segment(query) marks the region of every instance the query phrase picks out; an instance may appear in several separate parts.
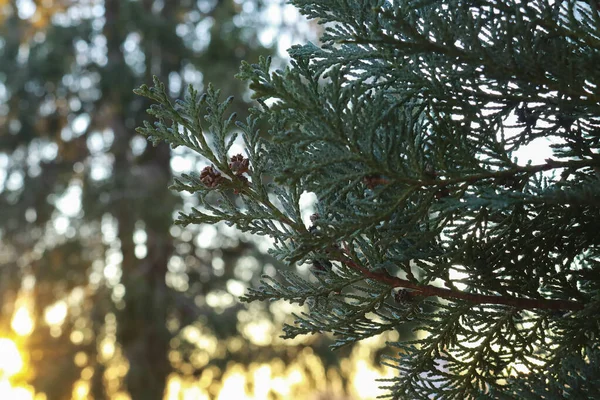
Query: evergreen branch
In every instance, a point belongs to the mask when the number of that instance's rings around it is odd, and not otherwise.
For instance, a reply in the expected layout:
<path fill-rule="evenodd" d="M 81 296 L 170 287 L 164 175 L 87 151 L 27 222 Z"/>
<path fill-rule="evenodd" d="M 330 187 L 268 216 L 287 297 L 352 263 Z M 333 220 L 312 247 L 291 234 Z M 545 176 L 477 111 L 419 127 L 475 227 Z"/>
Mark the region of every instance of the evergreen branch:
<path fill-rule="evenodd" d="M 260 58 L 258 64 L 243 63 L 238 76 L 248 81 L 262 109 L 252 109 L 246 123 L 237 122 L 247 148 L 243 179 L 235 172 L 242 161 L 236 156 L 236 169 L 224 157 L 233 141 L 224 112 L 229 101 L 221 103 L 212 87 L 200 99 L 192 89 L 185 101 L 171 104 L 161 83 L 139 92 L 160 104 L 149 111 L 159 120 L 140 129 L 153 143 L 160 140 L 194 149 L 213 164 L 198 178 L 183 176 L 173 187 L 199 194 L 201 207 L 190 212 L 188 222 L 224 222 L 274 239 L 272 255 L 289 263 L 313 261 L 313 278 L 285 272 L 278 278 L 263 277 L 259 289 L 250 289 L 244 300 L 285 299 L 308 307 L 285 331 L 286 337 L 328 331 L 336 336 L 334 348 L 406 325 L 427 334 L 415 341 L 403 340 L 391 397 L 462 400 L 511 391 L 503 383 L 517 363 L 528 367 L 540 393 L 547 379 L 558 377 L 574 388 L 580 376 L 560 374 L 555 370 L 561 359 L 588 349 L 600 333 L 597 319 L 600 258 L 599 250 L 600 154 L 598 90 L 600 53 L 594 47 L 600 37 L 600 15 L 596 2 L 562 1 L 515 2 L 508 0 L 368 0 L 293 0 L 306 15 L 327 21 L 321 47 L 311 44 L 291 48 L 291 67 L 271 72 L 269 58 Z M 553 138 L 552 156 L 540 165 L 517 165 L 515 154 L 538 139 Z M 299 198 L 308 191 L 318 197 L 312 227 L 304 227 Z M 258 125 L 270 127 L 259 134 Z M 200 120 L 209 122 L 204 132 Z"/>
<path fill-rule="evenodd" d="M 345 265 L 362 273 L 369 278 L 388 285 L 393 288 L 399 288 L 411 289 L 415 291 L 420 295 L 425 297 L 434 296 L 450 300 L 462 300 L 476 304 L 491 304 L 511 306 L 517 309 L 543 309 L 560 311 L 567 310 L 577 311 L 585 308 L 582 303 L 564 300 L 519 298 L 505 295 L 498 296 L 470 293 L 452 289 L 442 288 L 430 285 L 422 285 L 414 283 L 408 280 L 393 276 L 386 271 L 377 270 L 373 271 L 360 265 L 355 262 L 344 253 L 338 253 L 337 261 L 341 262 Z"/>
<path fill-rule="evenodd" d="M 423 180 L 400 177 L 387 178 L 383 177 L 376 177 L 369 179 L 374 185 L 383 184 L 381 185 L 389 184 L 393 182 L 408 184 L 418 187 L 428 187 L 433 186 L 441 188 L 463 183 L 471 184 L 490 179 L 502 181 L 521 175 L 532 175 L 536 173 L 563 168 L 575 171 L 579 169 L 590 167 L 591 168 L 600 168 L 600 160 L 592 159 L 561 161 L 551 159 L 547 159 L 545 164 L 520 166 L 515 166 L 511 169 L 485 172 L 453 178 L 445 179 L 429 179 Z"/>

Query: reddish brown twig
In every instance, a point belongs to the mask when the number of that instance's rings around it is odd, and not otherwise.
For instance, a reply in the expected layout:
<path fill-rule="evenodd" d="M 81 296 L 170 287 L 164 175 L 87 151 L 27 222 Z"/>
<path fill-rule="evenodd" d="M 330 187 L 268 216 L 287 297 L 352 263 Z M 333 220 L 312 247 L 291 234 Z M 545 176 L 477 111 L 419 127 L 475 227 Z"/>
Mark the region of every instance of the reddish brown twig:
<path fill-rule="evenodd" d="M 420 285 L 401 278 L 390 275 L 387 271 L 372 271 L 360 265 L 343 254 L 338 261 L 353 269 L 359 271 L 369 278 L 389 285 L 395 288 L 399 287 L 414 290 L 419 295 L 427 297 L 432 296 L 436 296 L 447 299 L 458 299 L 467 301 L 476 304 L 490 304 L 505 305 L 521 309 L 571 310 L 575 311 L 583 309 L 584 305 L 578 302 L 563 300 L 535 299 L 513 297 L 509 296 L 498 296 L 470 293 L 427 285 Z"/>

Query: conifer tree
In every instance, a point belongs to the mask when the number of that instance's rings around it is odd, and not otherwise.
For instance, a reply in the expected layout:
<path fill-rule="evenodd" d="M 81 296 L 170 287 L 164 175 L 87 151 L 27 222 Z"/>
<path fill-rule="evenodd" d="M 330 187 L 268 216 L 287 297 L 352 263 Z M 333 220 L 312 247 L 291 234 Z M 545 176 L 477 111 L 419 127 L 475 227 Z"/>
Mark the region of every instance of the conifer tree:
<path fill-rule="evenodd" d="M 290 264 L 310 264 L 313 275 L 310 280 L 288 272 L 263 277 L 262 284 L 245 295 L 245 301 L 283 299 L 306 307 L 284 331 L 284 337 L 330 332 L 337 337 L 333 349 L 405 326 L 412 326 L 419 338 L 387 344 L 398 354 L 385 362 L 398 370 L 396 378 L 384 383 L 393 399 L 545 398 L 598 398 L 600 231 L 600 7 L 596 1 L 432 0 L 297 0 L 292 2 L 307 16 L 325 25 L 321 46 L 310 43 L 290 48 L 291 66 L 272 72 L 268 57 L 257 64 L 243 63 L 238 78 L 248 81 L 258 104 L 244 122 L 227 113 L 230 98 L 221 103 L 218 91 L 210 87 L 202 94 L 191 87 L 186 98 L 171 102 L 160 80 L 151 88 L 143 86 L 136 92 L 155 101 L 149 112 L 157 121 L 137 129 L 155 144 L 163 141 L 194 150 L 212 163 L 198 174 L 191 172 L 176 179 L 172 188 L 196 194 L 201 205 L 178 218 L 182 225 L 225 221 L 241 230 L 272 238 L 272 254 Z M 544 141 L 550 142 L 550 155 L 540 164 L 517 159 L 526 147 L 538 152 Z M 315 212 L 308 219 L 299 203 L 303 192 L 316 194 Z M 243 136 L 246 154 L 230 154 L 234 131 Z"/>

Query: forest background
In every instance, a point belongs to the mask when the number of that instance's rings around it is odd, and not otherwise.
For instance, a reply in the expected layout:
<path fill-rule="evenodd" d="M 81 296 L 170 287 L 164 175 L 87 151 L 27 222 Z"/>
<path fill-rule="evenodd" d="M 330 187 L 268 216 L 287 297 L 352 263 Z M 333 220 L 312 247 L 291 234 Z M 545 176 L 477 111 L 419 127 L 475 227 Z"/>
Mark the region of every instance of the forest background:
<path fill-rule="evenodd" d="M 243 82 L 232 79 L 242 60 L 255 61 L 261 55 L 275 55 L 275 63 L 283 64 L 290 44 L 318 38 L 319 27 L 301 18 L 296 9 L 279 1 L 189 0 L 0 0 L 0 371 L 0 398 L 27 399 L 56 399 L 269 398 L 373 398 L 378 394 L 376 378 L 392 373 L 377 366 L 382 341 L 398 339 L 396 333 L 332 353 L 327 336 L 312 336 L 290 341 L 279 339 L 282 325 L 294 308 L 282 303 L 241 305 L 237 298 L 262 274 L 272 275 L 280 265 L 265 252 L 269 244 L 238 233 L 224 226 L 180 228 L 173 225 L 174 214 L 195 204 L 192 196 L 180 196 L 167 189 L 174 173 L 202 169 L 206 163 L 185 150 L 150 146 L 134 130 L 146 118 L 147 101 L 131 92 L 155 75 L 168 84 L 171 97 L 181 97 L 189 83 L 201 91 L 208 81 L 236 98 L 230 109 L 244 118 L 251 97 Z"/>

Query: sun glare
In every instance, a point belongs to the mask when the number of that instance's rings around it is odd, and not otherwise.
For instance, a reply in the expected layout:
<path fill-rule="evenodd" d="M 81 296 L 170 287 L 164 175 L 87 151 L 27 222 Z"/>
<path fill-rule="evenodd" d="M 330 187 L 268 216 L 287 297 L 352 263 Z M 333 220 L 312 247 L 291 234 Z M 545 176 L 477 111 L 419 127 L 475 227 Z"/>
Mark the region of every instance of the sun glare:
<path fill-rule="evenodd" d="M 26 306 L 22 306 L 17 309 L 14 315 L 11 322 L 11 326 L 13 330 L 17 335 L 22 336 L 26 336 L 32 333 L 34 327 L 34 323 Z"/>
<path fill-rule="evenodd" d="M 398 339 L 386 336 L 374 338 L 358 345 L 346 362 L 348 368 L 343 368 L 350 380 L 347 386 L 334 376 L 334 371 L 326 370 L 318 356 L 308 347 L 303 350 L 296 361 L 287 366 L 280 360 L 264 364 L 256 363 L 246 366 L 242 364 L 231 364 L 221 373 L 210 368 L 205 369 L 199 380 L 189 380 L 171 377 L 168 384 L 167 399 L 202 399 L 215 398 L 219 399 L 258 400 L 277 398 L 295 398 L 302 399 L 315 398 L 342 399 L 346 390 L 356 399 L 372 399 L 383 393 L 378 387 L 380 383 L 376 378 L 390 378 L 389 371 L 375 367 L 369 360 L 373 350 L 381 346 L 384 340 Z M 25 400 L 42 399 L 30 387 L 15 385 L 15 381 L 26 369 L 17 344 L 8 338 L 0 338 L 0 399 Z M 31 334 L 36 326 L 27 303 L 19 301 L 10 325 L 17 336 L 25 337 Z M 201 331 L 198 327 L 192 326 L 184 330 L 186 339 L 205 351 L 207 358 L 217 352 L 219 345 L 217 340 Z M 245 334 L 253 343 L 271 344 L 273 325 L 253 320 L 245 325 Z M 67 314 L 67 305 L 63 300 L 47 308 L 44 314 L 45 322 L 50 326 L 63 324 Z M 72 400 L 89 398 L 90 385 L 89 378 L 82 378 L 73 386 Z M 114 337 L 105 340 L 100 343 L 101 358 L 105 360 L 112 359 L 115 355 Z M 113 393 L 111 399 L 122 398 Z M 219 383 L 215 382 L 216 375 L 220 375 Z M 84 361 L 75 362 L 84 365 Z"/>
<path fill-rule="evenodd" d="M 5 338 L 0 338 L 0 399 L 21 400 L 32 400 L 34 397 L 32 392 L 26 388 L 22 387 L 13 387 L 9 379 L 23 370 L 23 361 L 16 345 L 12 340 Z"/>
<path fill-rule="evenodd" d="M 211 398 L 222 399 L 251 400 L 283 399 L 292 398 L 301 400 L 312 399 L 346 399 L 350 398 L 358 400 L 371 400 L 385 393 L 377 379 L 394 377 L 394 371 L 390 368 L 377 367 L 370 361 L 372 352 L 381 346 L 384 340 L 398 340 L 392 334 L 374 338 L 366 343 L 359 343 L 348 359 L 342 361 L 342 370 L 351 381 L 344 383 L 339 372 L 331 368 L 326 370 L 320 359 L 310 347 L 305 348 L 291 364 L 287 365 L 280 359 L 265 363 L 252 363 L 248 365 L 230 363 L 221 375 L 218 368 L 206 368 L 198 379 L 187 379 L 180 376 L 173 376 L 169 379 L 168 390 L 165 399 L 171 400 L 182 399 L 207 399 Z M 221 379 L 215 379 L 219 374 Z"/>
<path fill-rule="evenodd" d="M 44 318 L 47 324 L 53 326 L 60 326 L 64 321 L 67 315 L 67 306 L 64 301 L 60 301 L 48 307 L 45 311 Z"/>
<path fill-rule="evenodd" d="M 14 375 L 21 371 L 23 367 L 23 362 L 18 349 L 16 345 L 12 340 L 5 338 L 0 338 L 0 378 L 9 378 Z"/>

